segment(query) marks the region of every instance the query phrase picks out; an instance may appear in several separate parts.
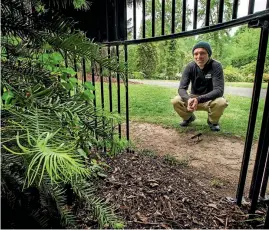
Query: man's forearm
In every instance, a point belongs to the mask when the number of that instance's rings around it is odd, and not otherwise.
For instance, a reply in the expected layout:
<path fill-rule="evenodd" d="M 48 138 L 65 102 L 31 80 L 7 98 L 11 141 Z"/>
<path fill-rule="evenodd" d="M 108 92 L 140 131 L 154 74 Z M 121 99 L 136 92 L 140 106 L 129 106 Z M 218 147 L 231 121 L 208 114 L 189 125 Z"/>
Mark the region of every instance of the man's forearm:
<path fill-rule="evenodd" d="M 223 95 L 223 89 L 222 89 L 218 88 L 220 89 L 215 89 L 212 91 L 206 94 L 202 95 L 201 95 L 197 97 L 198 103 L 203 103 L 208 101 L 213 100 L 219 97 L 222 97 Z"/>
<path fill-rule="evenodd" d="M 190 97 L 188 93 L 187 94 L 187 90 L 180 88 L 179 87 L 178 92 L 179 96 L 181 97 L 183 101 L 187 102 Z"/>

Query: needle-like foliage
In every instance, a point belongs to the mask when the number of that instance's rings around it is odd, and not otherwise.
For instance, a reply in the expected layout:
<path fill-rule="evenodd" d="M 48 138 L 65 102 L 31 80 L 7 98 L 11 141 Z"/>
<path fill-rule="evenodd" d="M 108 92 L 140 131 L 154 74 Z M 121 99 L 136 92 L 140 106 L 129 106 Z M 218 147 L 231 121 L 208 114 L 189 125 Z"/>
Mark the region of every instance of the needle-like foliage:
<path fill-rule="evenodd" d="M 85 186 L 91 178 L 91 153 L 104 143 L 112 145 L 114 151 L 119 148 L 115 147 L 114 138 L 114 126 L 118 121 L 118 117 L 104 112 L 103 110 L 94 106 L 93 99 L 93 86 L 89 81 L 82 85 L 76 77 L 76 71 L 71 67 L 65 66 L 76 60 L 84 59 L 90 63 L 94 63 L 100 69 L 107 68 L 113 72 L 118 72 L 124 80 L 125 67 L 115 59 L 106 57 L 101 53 L 102 47 L 85 37 L 83 33 L 73 29 L 74 22 L 69 19 L 67 20 L 57 13 L 47 15 L 45 10 L 38 10 L 41 5 L 40 1 L 30 0 L 3 0 L 1 4 L 1 30 L 2 34 L 1 45 L 1 111 L 2 175 L 1 182 L 2 198 L 6 210 L 22 213 L 20 218 L 30 218 L 23 221 L 27 226 L 22 225 L 19 219 L 10 217 L 6 227 L 18 228 L 41 227 L 75 227 L 76 219 L 73 214 L 68 196 L 74 192 L 78 200 L 85 202 L 92 208 L 94 216 L 98 219 L 100 227 L 112 227 L 123 226 L 110 209 L 103 204 L 100 199 Z M 61 1 L 51 0 L 49 5 L 54 6 L 58 4 L 68 5 L 72 2 L 77 8 L 90 6 L 89 4 L 83 5 L 85 1 Z M 55 220 L 60 220 L 61 226 L 56 224 Z M 51 20 L 46 20 L 48 16 Z"/>

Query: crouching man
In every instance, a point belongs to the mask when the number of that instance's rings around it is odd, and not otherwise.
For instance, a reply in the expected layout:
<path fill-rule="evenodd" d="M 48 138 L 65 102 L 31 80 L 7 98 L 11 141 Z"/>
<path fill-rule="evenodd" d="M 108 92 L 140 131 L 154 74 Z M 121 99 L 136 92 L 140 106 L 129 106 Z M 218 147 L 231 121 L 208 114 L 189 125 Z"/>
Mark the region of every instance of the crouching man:
<path fill-rule="evenodd" d="M 228 104 L 226 100 L 223 96 L 224 90 L 224 79 L 222 65 L 211 57 L 212 51 L 209 43 L 201 41 L 199 42 L 193 47 L 192 52 L 194 60 L 187 65 L 183 73 L 181 78 L 178 92 L 178 96 L 171 100 L 175 110 L 183 120 L 180 124 L 181 128 L 187 126 L 196 119 L 194 112 L 197 110 L 203 110 L 208 112 L 208 118 L 207 123 L 212 131 L 220 131 L 219 120 Z M 191 94 L 187 94 L 188 87 L 191 82 Z"/>

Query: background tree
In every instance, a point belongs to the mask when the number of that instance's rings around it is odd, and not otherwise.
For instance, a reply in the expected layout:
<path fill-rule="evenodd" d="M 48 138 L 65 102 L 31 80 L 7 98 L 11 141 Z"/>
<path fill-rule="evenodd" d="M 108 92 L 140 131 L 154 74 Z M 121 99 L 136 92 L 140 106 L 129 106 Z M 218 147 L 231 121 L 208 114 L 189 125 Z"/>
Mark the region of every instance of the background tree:
<path fill-rule="evenodd" d="M 157 49 L 155 44 L 153 43 L 143 43 L 145 44 L 141 44 L 137 45 L 136 56 L 136 69 L 143 73 L 145 76 L 145 78 L 154 78 L 156 73 L 157 61 Z"/>
<path fill-rule="evenodd" d="M 222 30 L 210 33 L 205 34 L 198 36 L 199 40 L 204 40 L 208 41 L 211 45 L 213 50 L 214 50 L 214 58 L 218 60 L 220 60 L 223 58 L 222 54 L 224 54 L 224 44 L 229 41 L 230 37 L 229 33 L 230 29 L 225 29 L 227 30 Z M 217 24 L 218 22 L 219 8 L 219 4 L 220 2 L 216 0 L 212 0 L 211 2 L 210 0 L 210 24 Z M 206 0 L 201 0 L 203 1 L 199 1 L 198 20 L 198 24 L 201 24 L 201 26 L 205 26 L 206 4 Z M 233 1 L 229 0 L 224 2 L 223 22 L 228 21 L 230 21 L 232 16 L 232 11 Z"/>
<path fill-rule="evenodd" d="M 182 59 L 182 52 L 177 44 L 178 40 L 170 40 L 163 42 L 158 42 L 156 47 L 153 46 L 151 49 L 156 49 L 153 51 L 150 53 L 158 56 L 154 57 L 154 63 L 158 64 L 155 68 L 151 68 L 151 70 L 156 69 L 157 73 L 149 73 L 149 70 L 144 74 L 147 78 L 153 76 L 159 78 L 172 79 L 176 78 L 176 74 L 181 70 L 183 64 Z M 165 1 L 165 25 L 164 29 L 166 35 L 171 33 L 172 17 L 172 1 Z M 155 1 L 155 24 L 156 36 L 161 36 L 162 18 L 161 19 L 162 12 L 162 8 L 161 1 Z M 151 19 L 152 5 L 150 1 L 146 1 L 146 37 L 151 37 L 152 33 Z M 176 1 L 175 14 L 175 31 L 180 31 L 182 26 L 182 21 L 181 23 L 182 15 L 182 1 Z M 137 71 L 142 71 L 145 69 L 138 69 L 141 67 L 141 63 L 147 63 L 152 61 L 148 60 L 142 58 L 152 58 L 152 55 L 148 55 L 141 53 L 147 51 L 147 49 L 143 49 L 137 48 L 139 49 L 138 54 L 139 52 L 138 58 Z M 190 10 L 187 8 L 186 27 L 190 24 Z M 143 30 L 141 26 L 140 31 Z"/>

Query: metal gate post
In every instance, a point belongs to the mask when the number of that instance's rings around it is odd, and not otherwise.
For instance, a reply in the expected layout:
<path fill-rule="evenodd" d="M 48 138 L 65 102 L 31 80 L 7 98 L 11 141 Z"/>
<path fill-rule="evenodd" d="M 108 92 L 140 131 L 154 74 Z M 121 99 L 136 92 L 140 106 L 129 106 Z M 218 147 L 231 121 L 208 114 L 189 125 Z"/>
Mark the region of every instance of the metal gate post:
<path fill-rule="evenodd" d="M 257 204 L 260 192 L 262 180 L 264 176 L 265 163 L 266 161 L 268 151 L 269 143 L 269 92 L 267 91 L 266 99 L 265 104 L 262 122 L 262 126 L 261 128 L 259 141 L 257 151 L 256 159 L 255 164 L 252 181 L 251 192 L 251 200 L 252 198 L 250 213 L 254 214 Z"/>
<path fill-rule="evenodd" d="M 248 126 L 245 145 L 244 150 L 243 158 L 241 167 L 240 176 L 236 197 L 236 201 L 237 205 L 241 205 L 246 178 L 248 167 L 253 139 L 254 131 L 256 120 L 258 107 L 261 88 L 262 78 L 264 67 L 268 38 L 268 21 L 260 19 L 260 20 L 253 21 L 249 23 L 249 27 L 254 28 L 261 28 L 260 40 L 259 45 L 258 56 L 257 60 L 256 69 L 252 99 Z"/>
<path fill-rule="evenodd" d="M 265 194 L 267 187 L 268 182 L 269 170 L 269 150 L 268 148 L 267 157 L 266 164 L 264 173 L 263 178 L 261 190 L 260 195 L 263 198 L 265 198 Z"/>
<path fill-rule="evenodd" d="M 126 137 L 129 142 L 130 138 L 129 123 L 129 95 L 128 78 L 128 47 L 125 43 L 124 48 L 124 55 L 125 59 L 124 57 L 125 63 L 125 75 L 126 79 L 125 88 L 126 106 Z"/>
<path fill-rule="evenodd" d="M 253 176 L 252 179 L 249 193 L 249 197 L 252 198 L 253 194 L 253 191 L 257 173 L 258 168 L 261 155 L 261 153 L 262 145 L 258 145 L 256 158 L 253 172 Z M 265 43 L 264 44 L 264 49 L 262 50 L 264 57 L 266 54 L 267 45 L 268 39 L 268 35 L 269 21 L 265 20 L 267 21 L 264 21 L 264 27 L 262 27 L 261 38 L 262 40 L 262 33 L 263 31 L 265 36 L 264 40 L 266 41 L 267 38 L 267 42 Z M 266 107 L 268 110 L 268 99 L 269 101 L 268 94 L 268 90 L 267 88 L 267 93 L 265 101 L 265 105 L 263 118 L 262 125 L 260 133 L 260 138 L 258 139 L 261 139 L 264 132 L 266 132 L 266 128 L 264 123 L 267 118 L 265 116 L 266 112 L 268 115 L 268 111 L 266 111 Z M 262 68 L 262 72 L 263 74 L 263 70 Z M 259 141 L 260 143 L 260 140 Z"/>

